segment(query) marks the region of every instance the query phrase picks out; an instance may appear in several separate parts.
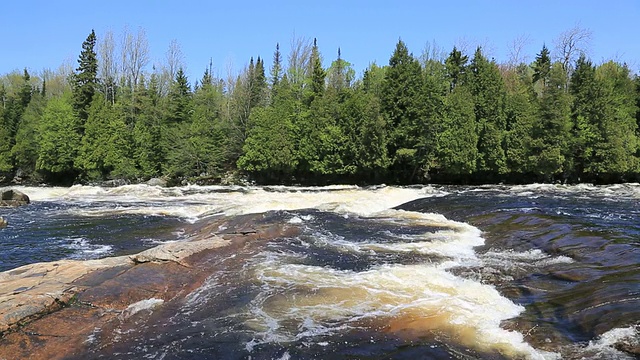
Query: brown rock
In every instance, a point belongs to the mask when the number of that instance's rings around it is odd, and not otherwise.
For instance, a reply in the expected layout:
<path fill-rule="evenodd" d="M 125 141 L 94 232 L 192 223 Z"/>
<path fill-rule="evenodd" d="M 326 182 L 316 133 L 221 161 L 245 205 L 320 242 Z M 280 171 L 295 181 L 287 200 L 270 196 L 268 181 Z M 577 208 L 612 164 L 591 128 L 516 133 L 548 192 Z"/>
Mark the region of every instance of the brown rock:
<path fill-rule="evenodd" d="M 225 274 L 231 277 L 224 281 L 233 281 L 233 274 L 243 266 L 244 258 L 250 254 L 238 250 L 276 238 L 295 234 L 297 230 L 288 225 L 260 222 L 262 215 L 250 215 L 230 222 L 223 219 L 211 219 L 192 226 L 188 231 L 193 237 L 189 240 L 164 244 L 136 255 L 86 261 L 64 261 L 28 265 L 0 274 L 0 333 L 0 359 L 81 359 L 107 357 L 121 347 L 128 346 L 121 334 L 139 331 L 145 322 L 175 314 L 187 296 L 197 290 L 213 274 Z M 143 328 L 156 329 L 153 325 Z"/>
<path fill-rule="evenodd" d="M 8 224 L 8 223 L 4 218 L 0 217 L 0 228 L 3 228 L 7 226 Z"/>
<path fill-rule="evenodd" d="M 29 197 L 25 194 L 17 190 L 9 189 L 10 190 L 3 191 L 0 195 L 0 206 L 19 206 L 26 205 L 30 203 Z"/>

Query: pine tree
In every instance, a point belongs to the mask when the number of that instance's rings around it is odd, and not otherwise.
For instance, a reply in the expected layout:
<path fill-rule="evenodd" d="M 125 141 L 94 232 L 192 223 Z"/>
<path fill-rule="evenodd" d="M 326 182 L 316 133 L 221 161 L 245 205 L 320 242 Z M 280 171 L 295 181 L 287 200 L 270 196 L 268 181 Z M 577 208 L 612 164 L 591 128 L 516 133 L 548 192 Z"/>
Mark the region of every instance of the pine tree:
<path fill-rule="evenodd" d="M 169 124 L 178 124 L 189 120 L 191 110 L 191 99 L 192 95 L 189 83 L 183 69 L 179 68 L 176 74 L 175 80 L 172 84 L 168 96 L 168 107 L 167 120 Z"/>
<path fill-rule="evenodd" d="M 491 179 L 496 179 L 507 172 L 504 144 L 504 139 L 506 128 L 506 118 L 504 110 L 506 91 L 504 83 L 496 64 L 486 59 L 479 47 L 475 53 L 470 66 L 470 79 L 471 91 L 474 98 L 478 137 L 478 160 L 477 171 L 482 172 Z"/>
<path fill-rule="evenodd" d="M 545 44 L 540 53 L 536 55 L 536 58 L 533 65 L 534 74 L 533 75 L 533 80 L 534 84 L 540 81 L 542 82 L 542 86 L 543 88 L 547 86 L 552 65 L 549 51 Z"/>
<path fill-rule="evenodd" d="M 547 85 L 543 90 L 540 105 L 539 121 L 534 125 L 532 133 L 532 157 L 531 161 L 534 165 L 534 172 L 539 177 L 535 180 L 548 182 L 556 180 L 566 180 L 573 170 L 570 142 L 572 126 L 570 104 L 570 95 L 563 89 L 566 82 L 566 75 L 560 63 L 554 63 L 548 77 Z"/>
<path fill-rule="evenodd" d="M 91 104 L 94 95 L 98 87 L 97 76 L 98 67 L 97 56 L 95 51 L 96 35 L 93 29 L 87 38 L 83 43 L 81 52 L 78 61 L 79 65 L 72 77 L 73 99 L 73 107 L 81 121 L 81 131 L 83 131 L 83 127 L 88 117 L 88 110 Z"/>
<path fill-rule="evenodd" d="M 271 89 L 272 93 L 276 88 L 282 76 L 282 60 L 279 45 L 279 43 L 276 44 L 276 49 L 273 56 L 273 62 L 270 73 L 271 77 Z"/>
<path fill-rule="evenodd" d="M 468 60 L 468 56 L 464 55 L 454 46 L 453 50 L 449 55 L 445 62 L 445 66 L 446 72 L 450 81 L 450 91 L 451 93 L 460 82 L 464 81 L 464 77 L 466 72 L 466 65 Z"/>
<path fill-rule="evenodd" d="M 396 181 L 407 182 L 415 182 L 424 162 L 424 154 L 426 150 L 420 146 L 420 138 L 430 129 L 425 129 L 423 122 L 425 118 L 425 108 L 422 71 L 420 64 L 409 52 L 403 41 L 399 40 L 395 50 L 389 61 L 389 66 L 386 70 L 381 95 L 382 112 L 390 129 L 389 150 L 388 152 L 393 164 L 391 170 Z"/>
<path fill-rule="evenodd" d="M 474 103 L 472 94 L 466 85 L 457 85 L 445 100 L 445 111 L 442 128 L 437 135 L 436 164 L 435 168 L 437 178 L 445 181 L 460 182 L 466 182 L 468 177 L 476 170 L 476 163 L 478 156 L 478 150 L 477 146 L 478 140 L 476 119 L 474 111 Z"/>
<path fill-rule="evenodd" d="M 310 93 L 307 100 L 309 105 L 313 102 L 313 100 L 323 95 L 325 88 L 325 81 L 326 73 L 322 66 L 322 62 L 316 39 L 314 38 L 310 61 L 311 69 L 311 80 Z"/>

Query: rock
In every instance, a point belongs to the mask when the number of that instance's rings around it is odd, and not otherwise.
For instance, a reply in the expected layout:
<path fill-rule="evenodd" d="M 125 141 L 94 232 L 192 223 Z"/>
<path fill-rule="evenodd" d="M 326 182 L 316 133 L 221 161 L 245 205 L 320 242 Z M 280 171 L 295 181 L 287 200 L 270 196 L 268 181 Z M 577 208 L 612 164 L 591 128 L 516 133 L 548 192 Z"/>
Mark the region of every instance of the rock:
<path fill-rule="evenodd" d="M 166 187 L 167 185 L 167 181 L 163 179 L 159 178 L 152 178 L 146 182 L 147 185 L 152 186 Z"/>
<path fill-rule="evenodd" d="M 9 189 L 10 190 L 3 191 L 0 195 L 0 206 L 19 206 L 26 205 L 30 203 L 29 197 L 25 194 L 17 190 Z"/>
<path fill-rule="evenodd" d="M 617 342 L 614 346 L 617 350 L 625 352 L 636 356 L 640 356 L 640 341 L 637 341 L 633 342 Z"/>
<path fill-rule="evenodd" d="M 8 223 L 4 218 L 0 217 L 0 228 L 3 228 L 7 226 L 8 224 Z"/>
<path fill-rule="evenodd" d="M 100 184 L 101 186 L 106 187 L 118 187 L 128 185 L 132 184 L 131 183 L 131 182 L 125 179 L 115 179 L 111 180 L 108 180 L 101 183 Z"/>

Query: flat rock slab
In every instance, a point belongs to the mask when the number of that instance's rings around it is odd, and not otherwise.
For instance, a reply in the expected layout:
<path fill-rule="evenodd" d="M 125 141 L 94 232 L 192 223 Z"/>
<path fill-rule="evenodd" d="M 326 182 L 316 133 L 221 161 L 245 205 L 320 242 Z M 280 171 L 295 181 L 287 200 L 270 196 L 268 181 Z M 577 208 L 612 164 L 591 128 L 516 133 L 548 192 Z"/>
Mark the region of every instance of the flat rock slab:
<path fill-rule="evenodd" d="M 252 215 L 229 221 L 219 218 L 194 225 L 189 231 L 193 236 L 190 240 L 168 243 L 135 255 L 87 261 L 61 261 L 28 265 L 0 274 L 0 329 L 3 333 L 0 339 L 0 359 L 82 359 L 93 358 L 100 354 L 109 354 L 121 336 L 119 329 L 136 326 L 136 312 L 151 308 L 161 308 L 162 312 L 171 314 L 172 306 L 200 287 L 210 275 L 225 270 L 220 259 L 227 259 L 248 243 L 292 235 L 298 231 L 294 226 L 275 223 L 260 223 L 261 215 Z"/>

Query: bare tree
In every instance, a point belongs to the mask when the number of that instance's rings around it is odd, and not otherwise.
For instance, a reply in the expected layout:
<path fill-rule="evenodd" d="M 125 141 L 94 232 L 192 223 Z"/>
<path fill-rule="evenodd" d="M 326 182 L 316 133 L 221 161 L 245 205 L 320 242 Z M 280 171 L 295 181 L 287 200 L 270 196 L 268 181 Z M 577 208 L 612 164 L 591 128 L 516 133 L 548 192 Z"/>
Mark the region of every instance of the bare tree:
<path fill-rule="evenodd" d="M 528 56 L 524 54 L 524 50 L 527 46 L 531 44 L 532 40 L 528 34 L 522 34 L 517 37 L 508 44 L 509 57 L 508 62 L 508 67 L 513 68 L 528 61 Z"/>
<path fill-rule="evenodd" d="M 116 46 L 113 33 L 111 31 L 107 31 L 99 45 L 98 53 L 99 59 L 99 76 L 102 80 L 105 95 L 105 101 L 110 101 L 115 104 L 116 79 L 117 79 L 118 66 L 115 54 Z"/>
<path fill-rule="evenodd" d="M 166 53 L 166 58 L 167 70 L 171 79 L 174 79 L 179 68 L 184 68 L 184 56 L 181 49 L 180 45 L 176 39 L 172 39 L 170 43 L 169 47 Z"/>
<path fill-rule="evenodd" d="M 592 33 L 590 30 L 583 28 L 579 24 L 562 33 L 555 41 L 555 58 L 560 61 L 567 75 L 569 75 L 572 69 L 572 65 L 581 54 L 587 54 L 589 49 L 592 38 Z"/>
<path fill-rule="evenodd" d="M 143 28 L 139 28 L 137 34 L 132 34 L 125 28 L 122 40 L 122 71 L 126 81 L 126 85 L 130 86 L 132 90 L 136 87 L 145 66 L 147 66 L 149 62 L 149 49 L 145 31 Z"/>
<path fill-rule="evenodd" d="M 423 64 L 426 64 L 432 60 L 443 63 L 447 56 L 447 51 L 433 40 L 432 42 L 427 41 L 420 56 L 420 60 L 421 60 Z"/>
<path fill-rule="evenodd" d="M 288 59 L 288 68 L 287 72 L 290 82 L 294 84 L 302 84 L 306 76 L 310 75 L 310 63 L 312 48 L 312 43 L 310 39 L 296 37 L 295 33 L 291 41 L 291 47 Z"/>

